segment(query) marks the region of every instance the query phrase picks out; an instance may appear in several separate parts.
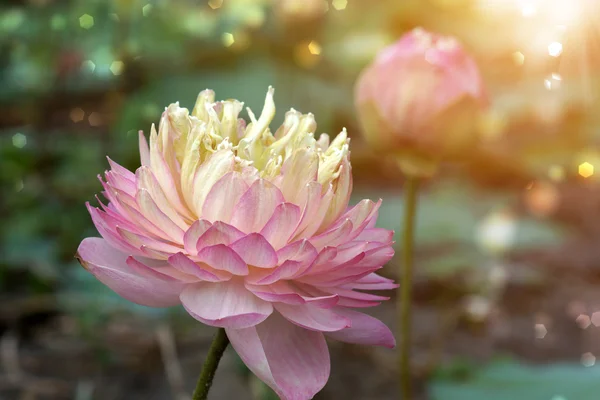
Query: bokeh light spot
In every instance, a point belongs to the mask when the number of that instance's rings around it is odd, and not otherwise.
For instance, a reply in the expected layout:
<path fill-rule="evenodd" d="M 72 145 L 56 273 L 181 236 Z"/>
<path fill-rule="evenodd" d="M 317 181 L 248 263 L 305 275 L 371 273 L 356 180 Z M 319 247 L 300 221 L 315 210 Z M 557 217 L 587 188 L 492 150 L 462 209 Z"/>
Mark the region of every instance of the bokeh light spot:
<path fill-rule="evenodd" d="M 120 75 L 123 71 L 124 67 L 124 63 L 121 61 L 114 61 L 111 63 L 110 70 L 113 74 L 114 75 Z"/>
<path fill-rule="evenodd" d="M 222 42 L 225 47 L 229 47 L 233 45 L 235 41 L 234 35 L 231 33 L 230 33 L 227 32 L 223 33 L 221 38 Z"/>
<path fill-rule="evenodd" d="M 15 190 L 16 192 L 20 192 L 22 191 L 24 187 L 24 183 L 22 179 L 18 179 L 16 183 L 15 184 Z"/>
<path fill-rule="evenodd" d="M 561 43 L 557 42 L 552 42 L 548 47 L 548 51 L 549 55 L 553 57 L 557 57 L 561 55 L 563 51 L 563 46 Z"/>
<path fill-rule="evenodd" d="M 531 17 L 533 16 L 537 13 L 537 9 L 535 5 L 530 3 L 527 3 L 523 5 L 521 9 L 521 12 L 524 17 Z"/>
<path fill-rule="evenodd" d="M 65 16 L 61 14 L 54 14 L 51 19 L 50 21 L 50 25 L 52 29 L 57 31 L 59 30 L 63 30 L 66 26 L 66 21 L 67 23 Z"/>
<path fill-rule="evenodd" d="M 209 0 L 208 3 L 209 7 L 212 9 L 216 9 L 220 8 L 223 4 L 223 0 Z"/>
<path fill-rule="evenodd" d="M 584 178 L 588 178 L 591 177 L 594 173 L 594 167 L 591 163 L 587 162 L 583 162 L 585 163 L 580 164 L 578 168 L 578 174 Z"/>
<path fill-rule="evenodd" d="M 79 108 L 75 108 L 71 110 L 70 115 L 70 119 L 74 122 L 76 123 L 81 121 L 84 119 L 85 115 L 85 113 L 83 109 Z"/>
<path fill-rule="evenodd" d="M 315 66 L 319 61 L 319 56 L 311 52 L 310 47 L 311 42 L 303 41 L 296 45 L 294 51 L 294 55 L 296 63 L 301 66 L 307 68 L 311 68 Z"/>
<path fill-rule="evenodd" d="M 142 13 L 144 17 L 146 17 L 152 12 L 153 6 L 152 4 L 147 4 L 143 7 L 142 8 Z"/>
<path fill-rule="evenodd" d="M 565 168 L 559 165 L 553 165 L 549 168 L 548 172 L 548 176 L 552 181 L 557 182 L 563 181 L 565 177 Z"/>
<path fill-rule="evenodd" d="M 537 217 L 545 217 L 556 211 L 560 203 L 559 192 L 553 184 L 546 182 L 535 182 L 529 187 L 524 197 L 524 201 L 529 211 Z"/>
<path fill-rule="evenodd" d="M 582 354 L 581 359 L 581 364 L 586 367 L 590 367 L 594 366 L 596 361 L 596 357 L 591 353 L 589 352 L 585 352 L 587 353 Z"/>
<path fill-rule="evenodd" d="M 591 321 L 590 317 L 586 314 L 580 314 L 576 319 L 575 321 L 580 328 L 582 329 L 586 329 L 591 325 Z"/>
<path fill-rule="evenodd" d="M 322 49 L 319 43 L 313 40 L 308 45 L 309 52 L 314 55 L 320 55 L 322 50 Z"/>
<path fill-rule="evenodd" d="M 547 329 L 544 324 L 535 324 L 535 337 L 538 339 L 543 339 L 547 334 Z"/>
<path fill-rule="evenodd" d="M 97 112 L 93 112 L 89 115 L 88 120 L 88 121 L 91 127 L 92 126 L 96 127 L 102 125 L 103 120 L 101 115 Z"/>
<path fill-rule="evenodd" d="M 524 64 L 525 60 L 525 56 L 522 52 L 518 51 L 512 54 L 512 58 L 514 62 L 516 65 L 521 66 Z"/>
<path fill-rule="evenodd" d="M 490 253 L 495 254 L 500 254 L 505 252 L 511 248 L 515 240 L 517 225 L 514 215 L 509 211 L 500 211 L 490 213 L 481 223 L 477 232 L 477 241 L 480 247 Z"/>
<path fill-rule="evenodd" d="M 25 20 L 25 12 L 20 9 L 15 8 L 7 11 L 5 10 L 0 16 L 0 27 L 1 29 L 9 32 L 14 31 L 22 25 Z"/>
<path fill-rule="evenodd" d="M 81 67 L 82 71 L 90 73 L 92 73 L 94 72 L 96 67 L 95 63 L 90 60 L 86 60 L 82 62 Z"/>
<path fill-rule="evenodd" d="M 85 29 L 89 29 L 93 27 L 94 25 L 94 17 L 88 14 L 84 14 L 79 18 L 80 26 L 81 28 Z"/>
<path fill-rule="evenodd" d="M 349 0 L 333 0 L 332 3 L 333 8 L 337 10 L 343 10 L 347 7 L 348 1 Z"/>
<path fill-rule="evenodd" d="M 27 137 L 22 133 L 15 133 L 12 138 L 12 142 L 13 146 L 19 148 L 23 148 L 27 143 Z"/>
<path fill-rule="evenodd" d="M 594 312 L 591 317 L 591 321 L 594 326 L 599 327 L 600 327 L 600 312 Z"/>

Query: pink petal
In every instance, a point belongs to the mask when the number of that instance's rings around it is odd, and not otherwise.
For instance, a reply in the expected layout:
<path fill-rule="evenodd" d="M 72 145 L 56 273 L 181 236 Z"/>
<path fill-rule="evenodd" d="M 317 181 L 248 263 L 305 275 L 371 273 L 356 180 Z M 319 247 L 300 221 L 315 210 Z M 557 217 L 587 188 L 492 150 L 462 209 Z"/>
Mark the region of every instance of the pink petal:
<path fill-rule="evenodd" d="M 200 236 L 196 244 L 197 251 L 201 251 L 202 248 L 219 244 L 229 245 L 230 244 L 245 236 L 244 233 L 232 226 L 220 221 L 216 221 L 202 236 Z"/>
<path fill-rule="evenodd" d="M 388 327 L 383 323 L 377 319 L 368 315 L 341 307 L 337 307 L 334 312 L 351 320 L 351 327 L 339 331 L 327 333 L 328 336 L 339 341 L 364 345 L 371 345 L 382 346 L 390 348 L 394 348 L 396 344 L 394 336 Z"/>
<path fill-rule="evenodd" d="M 137 248 L 141 248 L 142 246 L 146 246 L 152 249 L 165 252 L 170 253 L 181 251 L 181 248 L 178 247 L 165 242 L 154 239 L 148 236 L 140 235 L 118 226 L 116 228 L 117 233 L 128 243 L 132 246 Z"/>
<path fill-rule="evenodd" d="M 313 273 L 314 270 L 319 271 L 336 257 L 338 252 L 336 247 L 326 247 L 320 251 L 317 256 L 308 268 L 296 276 L 296 279 Z"/>
<path fill-rule="evenodd" d="M 181 283 L 180 279 L 176 278 L 170 273 L 173 268 L 168 265 L 161 265 L 160 267 L 154 268 L 151 267 L 147 264 L 137 259 L 132 256 L 128 256 L 126 260 L 126 264 L 127 264 L 131 273 L 142 276 L 156 279 L 167 282 L 177 282 Z"/>
<path fill-rule="evenodd" d="M 235 206 L 243 195 L 249 188 L 239 172 L 229 172 L 217 181 L 208 194 L 202 208 L 202 217 L 210 221 L 221 221 L 229 223 Z"/>
<path fill-rule="evenodd" d="M 137 274 L 144 268 L 133 269 L 126 264 L 128 256 L 111 247 L 105 240 L 98 238 L 86 238 L 81 243 L 78 249 L 78 257 L 83 266 L 99 280 L 124 298 L 135 303 L 152 307 L 167 307 L 177 305 L 179 301 L 179 295 L 185 284 L 176 280 L 164 279 L 147 270 L 144 275 Z"/>
<path fill-rule="evenodd" d="M 344 242 L 353 229 L 353 223 L 349 220 L 345 220 L 342 224 L 330 229 L 323 233 L 317 236 L 310 238 L 311 243 L 318 249 L 322 248 L 326 246 L 336 246 Z"/>
<path fill-rule="evenodd" d="M 371 273 L 366 276 L 359 279 L 351 283 L 343 287 L 358 289 L 359 290 L 386 290 L 395 289 L 399 287 L 393 280 L 380 276 L 375 273 Z"/>
<path fill-rule="evenodd" d="M 135 195 L 137 188 L 136 183 L 132 181 L 113 171 L 109 171 L 105 173 L 106 180 L 109 185 L 114 188 L 124 192 L 131 196 Z"/>
<path fill-rule="evenodd" d="M 115 232 L 117 222 L 113 220 L 105 213 L 87 203 L 85 204 L 96 228 L 102 237 L 114 248 L 127 253 L 137 254 L 141 254 L 139 249 L 131 245 Z"/>
<path fill-rule="evenodd" d="M 155 225 L 160 227 L 160 229 L 166 233 L 170 239 L 181 244 L 183 241 L 184 231 L 178 226 L 165 214 L 158 207 L 147 190 L 142 189 L 137 191 L 136 200 L 142 214 L 151 222 Z"/>
<path fill-rule="evenodd" d="M 192 275 L 203 281 L 212 282 L 219 282 L 231 279 L 232 275 L 226 272 L 220 271 L 210 271 L 205 268 L 203 268 L 180 252 L 169 257 L 168 261 L 171 266 L 186 274 Z"/>
<path fill-rule="evenodd" d="M 205 220 L 197 220 L 190 226 L 184 235 L 184 247 L 187 253 L 193 255 L 197 254 L 197 248 L 196 246 L 199 238 L 212 226 L 211 223 Z"/>
<path fill-rule="evenodd" d="M 298 305 L 305 304 L 305 301 L 300 294 L 295 291 L 287 281 L 280 281 L 269 285 L 254 285 L 247 283 L 244 286 L 258 297 L 269 302 L 280 302 L 293 305 Z"/>
<path fill-rule="evenodd" d="M 306 329 L 325 332 L 337 331 L 345 328 L 350 327 L 350 320 L 337 314 L 329 309 L 320 308 L 313 305 L 291 305 L 280 303 L 275 303 L 274 306 L 281 314 L 285 318 L 297 325 Z"/>
<path fill-rule="evenodd" d="M 180 299 L 185 309 L 196 319 L 208 325 L 219 327 L 239 329 L 253 326 L 265 320 L 273 311 L 271 304 L 260 299 L 247 290 L 240 281 L 229 281 L 220 283 L 208 283 L 204 282 L 190 285 L 185 288 L 181 294 Z"/>
<path fill-rule="evenodd" d="M 318 256 L 318 252 L 312 244 L 307 240 L 300 240 L 286 246 L 282 249 L 278 250 L 277 255 L 280 262 L 284 260 L 291 260 L 300 262 L 307 265 L 313 262 Z"/>
<path fill-rule="evenodd" d="M 338 305 L 344 307 L 359 308 L 372 307 L 378 305 L 383 301 L 389 300 L 389 297 L 385 296 L 380 296 L 368 293 L 356 292 L 352 290 L 337 287 L 328 289 L 329 292 L 339 295 Z"/>
<path fill-rule="evenodd" d="M 247 278 L 247 282 L 252 284 L 267 285 L 271 284 L 283 279 L 288 279 L 298 274 L 298 271 L 302 270 L 303 265 L 301 262 L 290 260 L 288 260 L 283 263 L 274 269 L 264 269 L 260 271 L 253 271 L 253 274 Z"/>
<path fill-rule="evenodd" d="M 165 195 L 159 183 L 156 179 L 149 167 L 142 166 L 136 170 L 137 186 L 138 190 L 143 189 L 147 190 L 152 199 L 161 211 L 180 228 L 184 230 L 187 230 L 189 226 L 179 214 Z"/>
<path fill-rule="evenodd" d="M 366 226 L 365 229 L 375 229 L 377 220 L 378 218 L 379 210 L 376 210 L 375 213 L 374 213 L 370 216 Z"/>
<path fill-rule="evenodd" d="M 365 228 L 371 219 L 378 211 L 382 202 L 381 198 L 377 203 L 367 199 L 360 202 L 345 213 L 340 219 L 347 219 L 351 221 L 353 225 L 353 229 L 347 240 L 351 240 L 358 236 Z"/>
<path fill-rule="evenodd" d="M 274 212 L 276 206 L 285 201 L 283 196 L 275 185 L 263 179 L 257 179 L 250 187 L 238 202 L 232 216 L 231 223 L 240 230 L 247 233 L 260 232 Z"/>
<path fill-rule="evenodd" d="M 148 234 L 159 238 L 163 238 L 167 237 L 166 233 L 151 222 L 139 211 L 137 203 L 135 199 L 123 192 L 120 192 L 116 190 L 107 190 L 105 193 L 110 202 L 122 216 L 130 221 L 130 223 L 138 227 L 140 231 L 144 231 Z"/>
<path fill-rule="evenodd" d="M 148 143 L 144 135 L 143 131 L 139 131 L 139 148 L 141 165 L 148 166 L 150 165 L 150 156 Z"/>
<path fill-rule="evenodd" d="M 363 260 L 354 267 L 359 268 L 368 268 L 376 266 L 382 266 L 386 264 L 393 258 L 394 254 L 394 249 L 389 246 L 384 245 L 365 251 L 365 256 Z"/>
<path fill-rule="evenodd" d="M 207 246 L 200 251 L 196 257 L 198 261 L 203 262 L 215 269 L 229 272 L 235 275 L 249 275 L 249 270 L 247 265 L 244 261 L 237 253 L 224 244 L 218 244 L 213 246 Z"/>
<path fill-rule="evenodd" d="M 238 240 L 230 245 L 229 247 L 237 253 L 243 259 L 246 264 L 260 268 L 271 268 L 277 265 L 278 259 L 277 254 L 269 242 L 261 235 L 257 233 L 252 233 Z"/>
<path fill-rule="evenodd" d="M 111 167 L 111 170 L 123 177 L 131 182 L 135 182 L 135 175 L 130 171 L 128 169 L 123 167 L 108 157 L 107 158 L 107 159 Z"/>
<path fill-rule="evenodd" d="M 290 203 L 280 203 L 275 209 L 271 217 L 264 227 L 261 231 L 261 235 L 263 235 L 275 249 L 279 249 L 287 244 L 298 225 L 301 214 L 301 211 L 299 207 Z"/>
<path fill-rule="evenodd" d="M 335 266 L 329 269 L 319 270 L 315 268 L 310 270 L 310 272 L 299 278 L 301 282 L 305 283 L 314 284 L 320 286 L 327 284 L 326 286 L 333 286 L 328 283 L 333 280 L 337 281 L 337 279 L 347 277 L 350 275 L 351 267 L 355 267 L 359 263 L 365 258 L 365 253 L 361 253 L 353 258 L 341 264 Z M 351 269 L 357 273 L 363 272 L 361 270 Z M 327 264 L 325 268 L 330 267 Z"/>
<path fill-rule="evenodd" d="M 265 321 L 255 327 L 237 330 L 233 329 L 226 329 L 227 335 L 233 347 L 250 370 L 275 391 L 282 400 L 310 400 L 326 385 L 330 371 L 330 362 L 328 349 L 322 333 L 310 331 L 300 328 L 288 322 L 275 312 Z"/>
<path fill-rule="evenodd" d="M 292 305 L 299 305 L 309 303 L 317 307 L 326 308 L 330 308 L 337 304 L 338 300 L 338 296 L 336 294 L 317 297 L 309 296 L 305 296 L 298 292 L 298 290 L 287 281 L 279 281 L 269 285 L 254 285 L 247 283 L 245 285 L 247 289 L 251 291 L 260 298 L 266 301 L 273 302 L 279 302 Z"/>
<path fill-rule="evenodd" d="M 394 231 L 389 230 L 381 228 L 370 228 L 362 231 L 354 240 L 372 241 L 379 242 L 387 244 L 390 244 L 393 240 Z"/>
<path fill-rule="evenodd" d="M 165 195 L 169 201 L 177 210 L 180 214 L 190 219 L 194 219 L 188 208 L 184 204 L 179 194 L 180 190 L 173 176 L 173 172 L 158 149 L 158 146 L 150 146 L 151 167 L 153 174 L 160 185 Z"/>
<path fill-rule="evenodd" d="M 328 197 L 321 198 L 322 186 L 319 182 L 310 182 L 301 193 L 302 197 L 297 204 L 303 205 L 301 219 L 296 231 L 294 234 L 294 239 L 304 238 L 312 236 L 320 226 L 328 208 L 333 193 L 330 191 Z"/>

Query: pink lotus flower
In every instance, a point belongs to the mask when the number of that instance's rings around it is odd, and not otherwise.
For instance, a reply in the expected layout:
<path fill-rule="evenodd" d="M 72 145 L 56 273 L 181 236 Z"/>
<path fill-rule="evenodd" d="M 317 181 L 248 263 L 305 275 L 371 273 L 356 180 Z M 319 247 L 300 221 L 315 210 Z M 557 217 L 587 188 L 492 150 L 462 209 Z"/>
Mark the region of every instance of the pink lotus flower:
<path fill-rule="evenodd" d="M 109 204 L 97 208 L 86 205 L 102 238 L 85 238 L 78 248 L 78 256 L 83 266 L 121 296 L 135 303 L 153 307 L 166 307 L 182 304 L 191 316 L 208 325 L 225 328 L 232 345 L 249 368 L 284 399 L 293 400 L 311 399 L 325 385 L 331 369 L 325 336 L 352 343 L 393 347 L 396 342 L 389 329 L 378 320 L 353 309 L 375 306 L 388 297 L 365 293 L 360 290 L 392 289 L 398 285 L 374 273 L 393 257 L 392 232 L 375 227 L 379 204 L 366 199 L 348 209 L 352 182 L 347 135 L 345 130 L 330 143 L 325 133 L 316 141 L 313 136 L 316 126 L 313 115 L 289 111 L 282 126 L 273 135 L 268 128 L 274 115 L 273 90 L 269 89 L 263 111 L 257 120 L 249 109 L 251 123 L 247 124 L 237 116 L 244 105 L 236 100 L 214 102 L 214 92 L 207 90 L 201 92 L 192 113 L 176 104 L 170 105 L 163 114 L 158 132 L 152 127 L 149 147 L 144 135 L 140 133 L 141 166 L 133 173 L 109 159 L 111 169 L 101 181 Z"/>
<path fill-rule="evenodd" d="M 476 63 L 455 38 L 429 33 L 419 28 L 407 34 L 394 44 L 383 50 L 372 64 L 364 70 L 357 82 L 355 90 L 355 102 L 367 141 L 378 150 L 397 154 L 411 152 L 434 158 L 455 153 L 463 149 L 475 139 L 474 130 L 479 111 L 488 103 L 485 88 Z"/>

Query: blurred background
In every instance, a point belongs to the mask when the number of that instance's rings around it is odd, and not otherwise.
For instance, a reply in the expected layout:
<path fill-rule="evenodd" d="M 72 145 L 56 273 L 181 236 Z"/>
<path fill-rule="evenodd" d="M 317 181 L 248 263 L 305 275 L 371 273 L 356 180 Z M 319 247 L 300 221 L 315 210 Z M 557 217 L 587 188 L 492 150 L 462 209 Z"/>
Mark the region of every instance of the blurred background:
<path fill-rule="evenodd" d="M 492 97 L 492 108 L 480 127 L 481 145 L 456 165 L 442 166 L 440 175 L 425 184 L 420 201 L 417 238 L 417 271 L 415 279 L 413 376 L 419 399 L 447 400 L 496 399 L 559 400 L 596 400 L 600 391 L 600 367 L 594 366 L 600 353 L 600 107 L 600 5 L 591 0 L 30 0 L 4 0 L 0 12 L 0 399 L 132 399 L 189 399 L 214 330 L 196 322 L 180 309 L 159 310 L 136 306 L 118 297 L 82 269 L 73 257 L 81 238 L 97 235 L 83 204 L 102 189 L 95 176 L 107 169 L 106 154 L 131 170 L 138 166 L 137 131 L 158 122 L 164 106 L 176 101 L 191 108 L 199 90 L 213 88 L 219 100 L 234 97 L 259 112 L 268 86 L 276 87 L 277 125 L 290 107 L 315 114 L 319 132 L 334 134 L 347 127 L 351 137 L 356 198 L 384 198 L 379 226 L 399 230 L 402 211 L 402 177 L 394 164 L 371 152 L 361 140 L 353 106 L 353 84 L 359 72 L 379 50 L 416 26 L 457 36 L 477 59 Z M 396 399 L 396 351 L 330 342 L 333 369 L 329 383 L 315 399 Z M 229 350 L 219 369 L 211 395 L 213 399 L 276 399 Z M 369 311 L 395 329 L 393 300 Z M 395 259 L 381 274 L 395 278 L 398 263 Z"/>

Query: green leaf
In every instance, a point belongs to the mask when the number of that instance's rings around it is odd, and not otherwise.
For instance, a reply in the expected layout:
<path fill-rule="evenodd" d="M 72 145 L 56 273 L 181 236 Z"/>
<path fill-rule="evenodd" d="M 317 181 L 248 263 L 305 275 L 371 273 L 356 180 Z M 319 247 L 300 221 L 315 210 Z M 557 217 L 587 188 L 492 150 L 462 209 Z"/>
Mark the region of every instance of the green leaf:
<path fill-rule="evenodd" d="M 470 371 L 469 377 L 466 381 L 444 379 L 439 377 L 431 382 L 429 388 L 432 400 L 506 400 L 510 399 L 543 400 L 596 400 L 600 391 L 600 367 L 585 367 L 573 364 L 557 364 L 546 366 L 531 366 L 510 362 L 493 363 L 484 368 L 474 371 Z"/>

